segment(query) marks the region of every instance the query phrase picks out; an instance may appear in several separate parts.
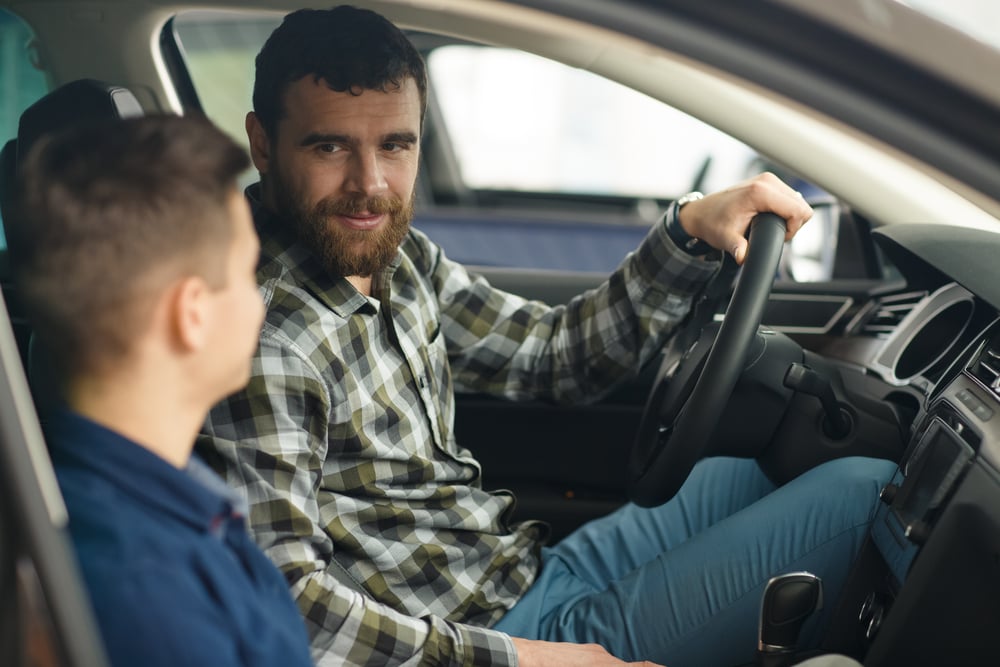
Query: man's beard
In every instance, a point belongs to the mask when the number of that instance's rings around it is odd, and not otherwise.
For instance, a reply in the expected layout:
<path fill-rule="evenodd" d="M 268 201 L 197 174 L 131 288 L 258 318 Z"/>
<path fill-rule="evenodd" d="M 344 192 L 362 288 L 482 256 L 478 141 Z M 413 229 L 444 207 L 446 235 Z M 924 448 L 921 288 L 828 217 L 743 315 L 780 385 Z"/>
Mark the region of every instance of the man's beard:
<path fill-rule="evenodd" d="M 413 201 L 405 202 L 397 197 L 366 197 L 362 196 L 341 198 L 329 197 L 323 199 L 308 209 L 301 198 L 290 192 L 281 179 L 274 179 L 274 199 L 280 214 L 292 224 L 299 240 L 311 250 L 332 276 L 371 276 L 390 265 L 396 256 L 399 245 L 408 232 L 413 215 Z M 353 230 L 344 228 L 332 219 L 337 215 L 354 216 L 361 214 L 386 214 L 389 218 L 380 228 L 372 230 Z"/>

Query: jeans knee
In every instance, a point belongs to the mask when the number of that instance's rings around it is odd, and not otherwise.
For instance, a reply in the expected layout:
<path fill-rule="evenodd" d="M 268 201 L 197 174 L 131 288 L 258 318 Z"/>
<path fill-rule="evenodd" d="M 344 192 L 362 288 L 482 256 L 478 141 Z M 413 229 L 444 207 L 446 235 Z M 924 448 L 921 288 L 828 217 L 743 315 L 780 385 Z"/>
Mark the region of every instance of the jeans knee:
<path fill-rule="evenodd" d="M 863 488 L 871 484 L 876 484 L 880 488 L 895 472 L 897 464 L 888 460 L 857 456 L 832 460 L 814 470 L 823 470 L 824 474 L 834 478 L 846 486 L 858 488 Z"/>
<path fill-rule="evenodd" d="M 859 511 L 870 519 L 877 507 L 877 499 L 881 490 L 895 472 L 897 464 L 888 460 L 865 457 L 846 457 L 825 463 L 804 474 L 800 479 L 814 488 L 838 495 L 842 501 L 857 508 L 854 513 Z"/>

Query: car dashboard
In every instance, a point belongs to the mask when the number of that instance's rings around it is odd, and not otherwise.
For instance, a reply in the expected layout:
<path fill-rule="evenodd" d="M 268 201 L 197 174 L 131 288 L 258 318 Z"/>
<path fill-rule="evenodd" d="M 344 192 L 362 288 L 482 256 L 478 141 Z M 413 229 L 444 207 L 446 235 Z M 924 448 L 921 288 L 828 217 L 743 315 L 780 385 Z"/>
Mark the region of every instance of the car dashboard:
<path fill-rule="evenodd" d="M 935 246 L 924 229 L 913 235 L 907 230 L 887 244 L 911 284 L 925 286 L 898 325 L 875 346 L 857 347 L 837 361 L 879 381 L 886 396 L 899 392 L 917 403 L 899 469 L 882 491 L 869 545 L 876 566 L 863 577 L 861 603 L 841 611 L 846 625 L 853 627 L 866 666 L 938 664 L 962 665 L 997 664 L 1000 653 L 1000 523 L 1000 317 L 993 280 L 961 252 L 963 239 L 941 238 Z M 977 231 L 981 253 L 997 252 L 998 246 L 995 234 Z"/>

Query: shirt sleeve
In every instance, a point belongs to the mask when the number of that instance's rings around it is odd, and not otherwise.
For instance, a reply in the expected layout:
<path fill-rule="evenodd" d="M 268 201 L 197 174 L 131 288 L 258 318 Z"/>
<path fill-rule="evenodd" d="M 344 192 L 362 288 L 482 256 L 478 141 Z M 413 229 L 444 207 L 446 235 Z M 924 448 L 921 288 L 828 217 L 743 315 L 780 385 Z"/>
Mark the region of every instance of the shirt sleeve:
<path fill-rule="evenodd" d="M 692 301 L 721 266 L 717 253 L 704 258 L 694 257 L 677 247 L 667 230 L 675 210 L 672 206 L 664 219 L 653 225 L 647 237 L 604 283 L 563 305 L 552 307 L 492 288 L 487 281 L 446 258 L 441 250 L 428 241 L 423 253 L 440 302 L 442 329 L 447 341 L 451 369 L 457 390 L 502 395 L 512 399 L 542 398 L 570 404 L 598 399 L 638 372 L 659 350 L 689 312 Z"/>
<path fill-rule="evenodd" d="M 226 481 L 246 496 L 249 507 L 248 525 L 256 541 L 284 575 L 307 625 L 314 660 L 320 665 L 517 665 L 516 653 L 510 638 L 503 633 L 449 621 L 433 616 L 418 618 L 402 614 L 347 586 L 334 573 L 334 544 L 322 528 L 320 483 L 327 450 L 327 426 L 331 411 L 331 398 L 318 370 L 306 355 L 276 329 L 265 325 L 259 353 L 255 357 L 248 387 L 216 406 L 209 415 L 202 437 L 211 439 L 205 459 L 222 457 Z"/>

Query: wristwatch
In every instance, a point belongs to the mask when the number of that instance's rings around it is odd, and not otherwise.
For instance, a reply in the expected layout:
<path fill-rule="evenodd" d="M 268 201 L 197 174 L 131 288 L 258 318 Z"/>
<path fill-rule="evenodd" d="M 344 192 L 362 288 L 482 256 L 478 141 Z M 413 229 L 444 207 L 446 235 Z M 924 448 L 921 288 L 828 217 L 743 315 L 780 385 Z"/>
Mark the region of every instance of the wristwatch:
<path fill-rule="evenodd" d="M 693 191 L 682 196 L 675 201 L 676 208 L 674 214 L 673 225 L 668 226 L 668 231 L 675 243 L 689 254 L 697 256 L 704 255 L 713 250 L 712 246 L 705 242 L 688 234 L 680 223 L 680 210 L 687 204 L 704 198 L 703 192 Z"/>

